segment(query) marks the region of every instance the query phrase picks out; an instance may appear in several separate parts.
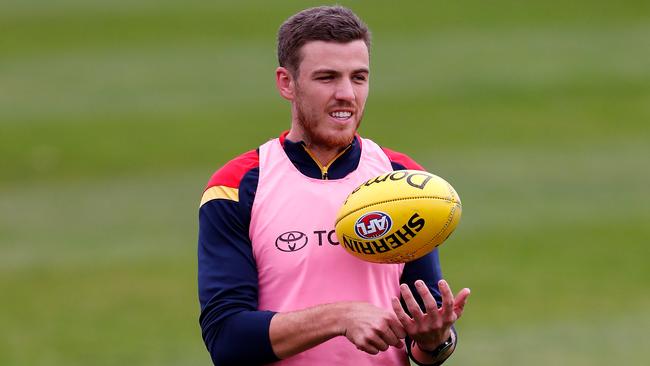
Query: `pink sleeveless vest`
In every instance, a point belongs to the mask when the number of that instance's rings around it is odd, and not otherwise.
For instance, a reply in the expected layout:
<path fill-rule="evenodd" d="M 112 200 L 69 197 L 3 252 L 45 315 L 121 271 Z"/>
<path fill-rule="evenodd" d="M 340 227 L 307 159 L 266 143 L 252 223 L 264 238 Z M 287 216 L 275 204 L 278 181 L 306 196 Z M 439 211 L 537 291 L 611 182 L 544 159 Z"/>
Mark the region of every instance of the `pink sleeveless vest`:
<path fill-rule="evenodd" d="M 399 281 L 404 264 L 376 264 L 364 262 L 348 254 L 340 246 L 334 230 L 335 216 L 349 193 L 360 184 L 377 175 L 392 170 L 390 162 L 379 146 L 367 139 L 362 139 L 362 151 L 358 168 L 344 178 L 336 180 L 322 180 L 309 178 L 298 171 L 288 158 L 279 140 L 275 138 L 259 148 L 259 182 L 251 214 L 250 233 L 259 279 L 259 309 L 283 312 L 298 310 L 320 304 L 342 301 L 365 301 L 392 311 L 390 301 L 391 297 L 399 295 Z M 352 365 L 356 366 L 409 365 L 405 351 L 391 347 L 385 352 L 373 356 L 359 350 L 344 337 L 336 337 L 316 347 L 274 364 L 284 366 L 296 365 L 313 366 Z"/>

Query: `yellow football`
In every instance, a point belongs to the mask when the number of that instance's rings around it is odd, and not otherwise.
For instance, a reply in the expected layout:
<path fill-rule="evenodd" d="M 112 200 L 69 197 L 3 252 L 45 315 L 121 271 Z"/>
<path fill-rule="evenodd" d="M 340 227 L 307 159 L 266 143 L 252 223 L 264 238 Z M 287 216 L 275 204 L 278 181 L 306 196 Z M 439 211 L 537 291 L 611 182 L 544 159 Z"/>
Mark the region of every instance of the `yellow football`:
<path fill-rule="evenodd" d="M 444 242 L 451 234 L 459 223 L 462 208 L 460 198 L 452 186 L 442 178 L 424 171 L 408 170 L 399 170 L 380 175 L 365 182 L 351 192 L 338 213 L 335 223 L 336 234 L 342 247 L 349 253 L 363 260 L 378 263 L 402 263 L 412 261 L 425 255 Z"/>

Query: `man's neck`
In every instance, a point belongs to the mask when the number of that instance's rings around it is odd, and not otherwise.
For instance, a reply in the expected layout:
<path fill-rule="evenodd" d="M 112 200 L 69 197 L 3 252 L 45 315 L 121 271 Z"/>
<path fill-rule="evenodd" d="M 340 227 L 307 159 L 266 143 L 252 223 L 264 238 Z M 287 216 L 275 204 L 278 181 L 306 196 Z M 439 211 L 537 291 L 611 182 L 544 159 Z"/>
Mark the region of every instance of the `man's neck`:
<path fill-rule="evenodd" d="M 328 166 L 341 152 L 347 148 L 347 145 L 339 148 L 328 148 L 312 145 L 305 143 L 305 147 L 309 150 L 310 154 L 316 159 L 321 166 Z"/>
<path fill-rule="evenodd" d="M 296 143 L 302 141 L 309 152 L 313 159 L 315 159 L 320 166 L 328 166 L 332 161 L 334 159 L 346 149 L 352 141 L 345 145 L 341 146 L 335 146 L 316 144 L 308 139 L 305 133 L 301 128 L 297 128 L 298 123 L 294 122 L 291 128 L 285 138 Z"/>

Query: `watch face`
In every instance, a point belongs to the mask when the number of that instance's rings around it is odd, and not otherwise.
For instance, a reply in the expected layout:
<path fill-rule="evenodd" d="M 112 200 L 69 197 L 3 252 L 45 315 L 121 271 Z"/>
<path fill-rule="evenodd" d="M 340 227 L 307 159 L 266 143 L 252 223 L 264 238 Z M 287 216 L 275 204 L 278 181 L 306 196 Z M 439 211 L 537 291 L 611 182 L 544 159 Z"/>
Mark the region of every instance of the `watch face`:
<path fill-rule="evenodd" d="M 453 340 L 451 336 L 437 348 L 431 352 L 432 357 L 436 357 L 442 354 L 448 350 L 453 344 Z"/>
<path fill-rule="evenodd" d="M 447 341 L 442 345 L 441 350 L 441 351 L 446 349 L 450 347 L 453 343 L 451 341 Z"/>

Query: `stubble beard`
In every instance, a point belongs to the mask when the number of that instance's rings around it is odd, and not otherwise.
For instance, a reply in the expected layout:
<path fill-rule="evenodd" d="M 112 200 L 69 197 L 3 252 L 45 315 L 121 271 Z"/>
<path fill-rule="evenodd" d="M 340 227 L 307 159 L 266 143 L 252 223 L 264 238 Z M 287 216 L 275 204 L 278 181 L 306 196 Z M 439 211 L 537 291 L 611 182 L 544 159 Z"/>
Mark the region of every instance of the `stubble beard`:
<path fill-rule="evenodd" d="M 340 150 L 346 147 L 352 142 L 353 138 L 361 123 L 363 113 L 359 114 L 354 130 L 343 129 L 331 132 L 328 128 L 325 132 L 319 130 L 320 124 L 325 124 L 327 121 L 319 121 L 322 119 L 321 112 L 313 110 L 303 104 L 301 98 L 296 98 L 296 106 L 298 123 L 304 132 L 305 143 L 311 147 L 315 147 Z"/>

